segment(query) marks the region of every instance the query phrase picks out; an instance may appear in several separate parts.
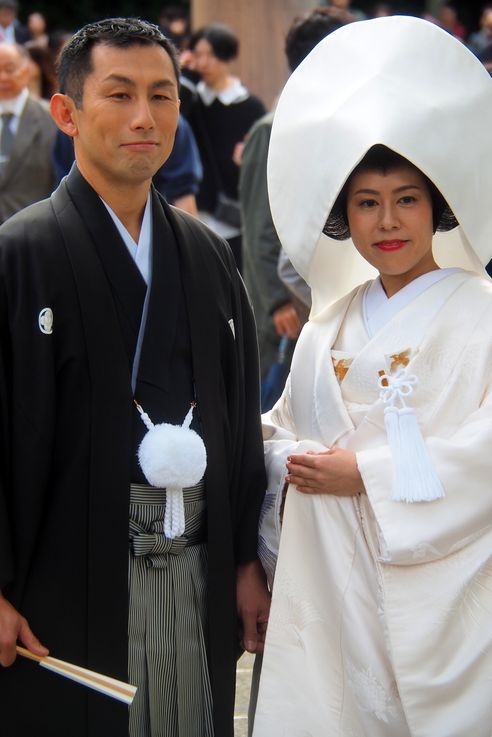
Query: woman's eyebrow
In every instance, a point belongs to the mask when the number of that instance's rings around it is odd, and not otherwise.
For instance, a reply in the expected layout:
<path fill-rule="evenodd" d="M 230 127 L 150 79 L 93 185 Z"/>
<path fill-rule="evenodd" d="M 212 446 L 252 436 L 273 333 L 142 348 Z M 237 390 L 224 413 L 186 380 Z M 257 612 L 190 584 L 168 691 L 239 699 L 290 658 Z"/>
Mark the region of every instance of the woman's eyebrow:
<path fill-rule="evenodd" d="M 394 193 L 399 193 L 406 190 L 413 189 L 419 190 L 422 188 L 417 185 L 411 184 L 406 185 L 402 185 L 391 191 Z M 356 191 L 352 194 L 355 195 L 364 194 L 379 195 L 380 191 L 368 188 L 361 188 Z"/>

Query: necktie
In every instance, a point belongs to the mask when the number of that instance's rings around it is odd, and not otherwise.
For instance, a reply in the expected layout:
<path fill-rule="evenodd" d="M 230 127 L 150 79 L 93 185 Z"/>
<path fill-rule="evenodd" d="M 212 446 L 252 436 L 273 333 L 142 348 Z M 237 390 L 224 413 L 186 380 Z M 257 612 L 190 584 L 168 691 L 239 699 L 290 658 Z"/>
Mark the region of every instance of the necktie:
<path fill-rule="evenodd" d="M 15 136 L 11 129 L 10 124 L 13 117 L 13 113 L 2 113 L 1 117 L 2 123 L 2 128 L 0 138 L 0 175 L 3 174 L 8 163 L 12 149 Z"/>

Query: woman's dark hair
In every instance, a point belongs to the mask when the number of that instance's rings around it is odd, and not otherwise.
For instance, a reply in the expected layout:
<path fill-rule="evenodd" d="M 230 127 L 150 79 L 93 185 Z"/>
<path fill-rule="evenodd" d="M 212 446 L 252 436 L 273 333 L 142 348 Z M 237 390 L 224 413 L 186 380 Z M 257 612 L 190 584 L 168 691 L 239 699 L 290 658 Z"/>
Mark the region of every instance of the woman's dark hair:
<path fill-rule="evenodd" d="M 49 100 L 56 91 L 57 87 L 57 81 L 54 62 L 51 53 L 48 48 L 33 45 L 31 46 L 26 46 L 30 57 L 33 63 L 38 67 L 40 76 L 40 95 L 42 99 Z"/>
<path fill-rule="evenodd" d="M 146 21 L 135 18 L 112 18 L 88 24 L 75 33 L 64 47 L 60 55 L 58 63 L 58 74 L 60 90 L 71 97 L 79 109 L 82 105 L 83 91 L 86 78 L 92 71 L 92 50 L 95 45 L 102 44 L 119 48 L 126 48 L 137 45 L 160 45 L 170 57 L 179 87 L 180 68 L 176 49 L 170 40 L 165 37 L 157 26 Z"/>
<path fill-rule="evenodd" d="M 370 148 L 362 160 L 352 171 L 347 179 L 334 204 L 323 229 L 325 235 L 336 240 L 345 240 L 350 237 L 350 233 L 347 216 L 347 195 L 350 183 L 354 175 L 371 170 L 379 171 L 384 174 L 401 165 L 415 166 L 405 158 L 385 146 L 379 144 Z M 424 178 L 431 197 L 433 214 L 433 225 L 434 231 L 446 232 L 454 228 L 459 224 L 448 204 L 438 189 L 427 176 L 418 170 Z"/>
<path fill-rule="evenodd" d="M 212 23 L 198 30 L 192 34 L 189 44 L 189 49 L 193 50 L 199 41 L 203 39 L 209 43 L 212 49 L 214 56 L 221 61 L 227 62 L 237 57 L 239 49 L 239 42 L 237 37 L 229 26 L 221 23 Z"/>

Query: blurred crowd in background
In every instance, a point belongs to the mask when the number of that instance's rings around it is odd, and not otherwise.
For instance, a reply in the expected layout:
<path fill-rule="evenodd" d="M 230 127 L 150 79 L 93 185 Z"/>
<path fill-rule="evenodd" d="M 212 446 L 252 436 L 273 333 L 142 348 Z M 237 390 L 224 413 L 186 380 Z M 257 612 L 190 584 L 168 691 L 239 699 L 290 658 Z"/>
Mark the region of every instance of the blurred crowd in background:
<path fill-rule="evenodd" d="M 258 327 L 263 386 L 263 409 L 268 409 L 284 379 L 294 344 L 309 311 L 309 289 L 285 261 L 271 220 L 266 189 L 266 165 L 271 119 L 262 101 L 233 74 L 231 66 L 240 52 L 239 40 L 234 29 L 218 22 L 198 29 L 192 28 L 187 10 L 181 5 L 165 5 L 158 18 L 151 18 L 176 45 L 181 57 L 181 115 L 173 154 L 155 177 L 154 184 L 170 202 L 192 213 L 228 240 L 251 295 Z M 48 101 L 57 88 L 56 61 L 61 49 L 71 35 L 67 30 L 49 26 L 42 12 L 34 11 L 24 16 L 17 0 L 0 0 L 0 223 L 27 205 L 48 196 L 72 165 L 74 157 L 72 141 L 55 128 L 48 111 Z M 466 44 L 492 75 L 492 2 L 483 5 L 478 27 L 465 27 L 458 4 L 443 2 L 434 16 L 424 16 Z M 345 0 L 328 0 L 312 10 L 319 25 L 320 16 L 326 19 L 328 33 L 337 26 L 366 18 L 392 15 L 400 9 L 390 3 L 375 3 L 369 13 Z M 308 40 L 301 57 L 320 39 Z M 277 377 L 272 389 L 271 373 Z M 291 70 L 297 65 L 289 59 Z"/>
<path fill-rule="evenodd" d="M 16 0 L 0 0 L 0 41 L 16 42 L 25 46 L 29 53 L 30 76 L 28 85 L 31 93 L 36 96 L 48 100 L 56 88 L 55 62 L 62 46 L 70 36 L 69 30 L 49 26 L 44 15 L 37 11 L 30 12 L 22 23 L 22 9 Z M 466 27 L 462 19 L 461 3 L 443 2 L 435 17 L 425 14 L 425 18 L 434 22 L 465 43 L 479 57 L 486 53 L 488 67 L 492 56 L 492 2 L 483 5 L 478 28 Z M 165 5 L 158 18 L 148 18 L 160 26 L 166 35 L 172 39 L 183 55 L 182 61 L 186 68 L 194 68 L 193 54 L 188 53 L 190 41 L 193 37 L 188 9 L 180 5 Z M 398 10 L 389 2 L 374 3 L 371 13 L 366 13 L 354 6 L 347 0 L 328 0 L 318 4 L 328 9 L 331 14 L 344 22 L 391 15 Z"/>

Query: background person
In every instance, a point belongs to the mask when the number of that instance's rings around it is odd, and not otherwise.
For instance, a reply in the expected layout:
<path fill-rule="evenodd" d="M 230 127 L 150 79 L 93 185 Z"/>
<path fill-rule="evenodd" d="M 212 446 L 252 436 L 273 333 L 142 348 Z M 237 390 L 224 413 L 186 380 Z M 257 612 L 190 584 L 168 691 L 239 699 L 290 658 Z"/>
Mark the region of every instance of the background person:
<path fill-rule="evenodd" d="M 483 50 L 478 57 L 490 75 L 492 76 L 492 44 L 491 44 Z M 487 268 L 489 275 L 492 269 L 492 264 L 489 264 Z"/>
<path fill-rule="evenodd" d="M 344 23 L 366 19 L 365 13 L 361 10 L 352 6 L 350 0 L 327 0 L 321 5 L 327 5 L 331 10 L 336 12 L 340 21 Z"/>
<path fill-rule="evenodd" d="M 30 37 L 29 41 L 27 42 L 29 46 L 38 46 L 43 48 L 47 48 L 49 43 L 49 37 L 47 23 L 45 16 L 39 12 L 33 12 L 29 14 L 27 21 L 27 26 Z"/>
<path fill-rule="evenodd" d="M 459 18 L 458 8 L 453 2 L 445 2 L 438 8 L 437 19 L 437 24 L 449 33 L 459 39 L 463 41 L 465 40 L 467 33 L 465 26 L 461 22 Z"/>
<path fill-rule="evenodd" d="M 262 380 L 266 377 L 271 366 L 277 359 L 280 337 L 286 335 L 292 342 L 288 358 L 287 369 L 290 362 L 293 343 L 297 338 L 302 325 L 305 321 L 305 310 L 302 311 L 302 321 L 292 299 L 291 293 L 279 278 L 277 270 L 281 246 L 272 220 L 267 189 L 267 156 L 274 113 L 268 113 L 256 123 L 248 134 L 242 157 L 239 188 L 242 217 L 243 255 L 243 275 L 253 306 L 257 326 Z M 321 39 L 341 25 L 326 8 L 319 8 L 294 20 L 286 37 L 285 50 L 290 70 L 294 70 Z"/>
<path fill-rule="evenodd" d="M 471 51 L 478 56 L 490 45 L 492 44 L 492 4 L 483 5 L 480 20 L 480 29 L 473 33 L 472 32 L 467 40 L 467 44 Z"/>
<path fill-rule="evenodd" d="M 245 137 L 255 121 L 266 112 L 262 102 L 250 93 L 237 77 L 231 73 L 230 65 L 238 54 L 239 42 L 232 30 L 223 24 L 215 23 L 198 30 L 192 36 L 189 46 L 194 55 L 195 70 L 200 74 L 201 80 L 197 86 L 197 98 L 190 114 L 190 120 L 198 145 L 204 169 L 204 175 L 198 198 L 198 204 L 201 219 L 221 235 L 227 239 L 232 249 L 239 267 L 241 266 L 241 236 L 240 209 L 238 198 L 239 165 Z"/>
<path fill-rule="evenodd" d="M 29 94 L 29 55 L 25 48 L 17 45 L 1 42 L 0 50 L 0 224 L 28 205 L 49 196 L 53 190 L 54 176 L 51 155 L 56 133 L 56 127 L 46 106 Z"/>
<path fill-rule="evenodd" d="M 0 0 L 0 42 L 24 44 L 30 39 L 30 35 L 28 29 L 19 23 L 17 16 L 19 8 L 17 0 Z"/>
<path fill-rule="evenodd" d="M 375 18 L 380 17 L 386 17 L 394 14 L 393 6 L 389 3 L 381 2 L 374 5 L 372 10 L 371 17 Z"/>
<path fill-rule="evenodd" d="M 159 26 L 164 34 L 173 42 L 180 52 L 184 49 L 190 35 L 190 28 L 189 13 L 183 6 L 177 5 L 167 5 L 163 7 L 159 16 Z"/>
<path fill-rule="evenodd" d="M 38 99 L 42 99 L 49 101 L 57 89 L 57 80 L 55 66 L 50 50 L 46 47 L 36 45 L 32 46 L 26 44 L 25 47 L 28 52 L 30 69 L 28 86 L 31 94 Z"/>

